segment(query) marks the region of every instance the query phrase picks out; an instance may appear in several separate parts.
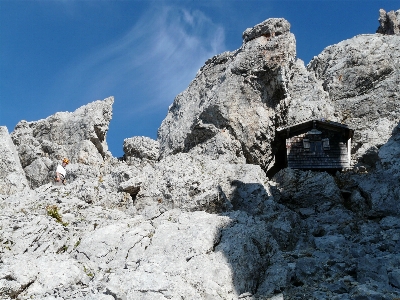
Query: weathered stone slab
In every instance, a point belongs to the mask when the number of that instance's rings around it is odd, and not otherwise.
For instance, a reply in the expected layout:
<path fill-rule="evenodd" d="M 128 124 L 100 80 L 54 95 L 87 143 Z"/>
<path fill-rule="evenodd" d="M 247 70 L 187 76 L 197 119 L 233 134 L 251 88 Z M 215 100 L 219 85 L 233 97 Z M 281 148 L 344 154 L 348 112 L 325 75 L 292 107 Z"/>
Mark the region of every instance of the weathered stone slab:
<path fill-rule="evenodd" d="M 16 148 L 13 143 L 6 127 L 4 126 L 0 126 L 0 151 L 1 155 L 0 164 L 0 194 L 9 195 L 13 194 L 25 188 L 29 187 L 29 185 L 24 172 L 21 165 Z"/>

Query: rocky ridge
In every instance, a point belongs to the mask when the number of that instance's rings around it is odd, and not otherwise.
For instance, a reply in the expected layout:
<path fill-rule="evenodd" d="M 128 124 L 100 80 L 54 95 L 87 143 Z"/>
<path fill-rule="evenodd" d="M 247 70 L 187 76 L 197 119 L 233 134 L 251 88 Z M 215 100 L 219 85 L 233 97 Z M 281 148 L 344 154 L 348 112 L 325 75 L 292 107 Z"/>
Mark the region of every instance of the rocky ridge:
<path fill-rule="evenodd" d="M 295 40 L 287 20 L 269 19 L 243 32 L 243 45 L 236 51 L 215 56 L 206 62 L 187 89 L 176 97 L 159 129 L 157 141 L 144 137 L 131 137 L 123 142 L 124 158 L 113 158 L 107 149 L 106 135 L 112 114 L 112 97 L 83 106 L 72 113 L 63 112 L 35 122 L 21 121 L 10 135 L 5 127 L 0 127 L 2 160 L 0 167 L 0 298 L 8 299 L 211 299 L 400 299 L 400 96 L 400 37 L 395 30 L 400 11 L 387 13 L 381 10 L 378 34 L 358 36 L 328 47 L 306 66 L 296 57 Z M 276 127 L 311 118 L 329 118 L 350 125 L 356 132 L 352 151 L 354 170 L 332 173 L 283 169 L 267 178 L 274 163 Z M 59 187 L 48 183 L 55 166 L 64 155 L 69 157 L 67 185 Z"/>

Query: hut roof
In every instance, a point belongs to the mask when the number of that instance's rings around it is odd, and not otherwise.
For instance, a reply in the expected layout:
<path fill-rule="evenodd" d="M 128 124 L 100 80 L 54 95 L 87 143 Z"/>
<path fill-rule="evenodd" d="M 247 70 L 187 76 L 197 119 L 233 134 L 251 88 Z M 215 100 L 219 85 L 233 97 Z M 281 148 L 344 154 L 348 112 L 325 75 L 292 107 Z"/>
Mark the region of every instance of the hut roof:
<path fill-rule="evenodd" d="M 317 128 L 321 128 L 338 131 L 339 130 L 344 130 L 348 132 L 350 137 L 353 136 L 354 130 L 347 125 L 332 121 L 324 119 L 309 119 L 304 121 L 292 124 L 287 126 L 279 127 L 277 129 L 277 133 L 280 135 L 286 134 L 287 135 L 289 131 L 290 133 L 291 134 L 309 128 L 313 128 L 314 124 Z"/>

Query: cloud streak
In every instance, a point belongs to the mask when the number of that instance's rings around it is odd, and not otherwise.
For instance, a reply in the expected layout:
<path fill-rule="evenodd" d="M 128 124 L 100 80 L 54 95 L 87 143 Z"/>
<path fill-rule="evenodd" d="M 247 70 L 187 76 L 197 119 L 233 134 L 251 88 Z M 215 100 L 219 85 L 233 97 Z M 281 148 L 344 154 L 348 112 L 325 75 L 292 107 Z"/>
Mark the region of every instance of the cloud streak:
<path fill-rule="evenodd" d="M 224 29 L 216 24 L 199 10 L 191 11 L 175 7 L 163 7 L 147 11 L 125 35 L 99 50 L 80 62 L 70 67 L 67 71 L 63 73 L 59 82 L 66 91 L 74 90 L 74 97 L 83 97 L 88 101 L 112 95 L 118 95 L 123 98 L 115 101 L 125 101 L 124 105 L 132 108 L 136 112 L 170 104 L 175 96 L 186 88 L 197 72 L 207 59 L 225 50 L 225 42 Z"/>

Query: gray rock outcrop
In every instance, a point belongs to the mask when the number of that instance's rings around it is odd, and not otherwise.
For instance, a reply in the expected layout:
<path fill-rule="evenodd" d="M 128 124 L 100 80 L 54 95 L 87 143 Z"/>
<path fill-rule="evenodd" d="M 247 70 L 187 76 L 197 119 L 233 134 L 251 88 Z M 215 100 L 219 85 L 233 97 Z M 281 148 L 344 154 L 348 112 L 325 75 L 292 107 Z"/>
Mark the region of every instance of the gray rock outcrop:
<path fill-rule="evenodd" d="M 400 120 L 400 35 L 375 35 L 360 35 L 353 38 L 328 47 L 308 64 L 307 69 L 315 73 L 316 79 L 321 80 L 324 90 L 328 92 L 336 111 L 341 112 L 341 122 L 355 129 L 355 133 L 352 143 L 352 152 L 355 162 L 362 161 L 364 155 L 375 147 L 379 148 L 388 141 L 393 130 Z"/>
<path fill-rule="evenodd" d="M 99 165 L 103 163 L 104 159 L 111 156 L 105 138 L 112 115 L 112 105 L 115 99 L 112 97 L 100 101 L 96 101 L 81 107 L 72 113 L 68 112 L 60 112 L 47 118 L 34 122 L 21 121 L 16 126 L 11 135 L 13 141 L 17 148 L 22 166 L 30 183 L 33 188 L 45 184 L 49 182 L 49 171 L 53 170 L 55 165 L 64 157 L 68 157 L 72 163 L 80 163 L 88 165 Z"/>
<path fill-rule="evenodd" d="M 29 186 L 28 182 L 25 177 L 25 174 L 20 163 L 20 162 L 16 148 L 12 141 L 7 129 L 5 126 L 0 126 L 0 141 L 1 139 L 0 148 L 1 157 L 0 162 L 0 194 L 6 195 L 10 195 L 25 188 Z"/>
<path fill-rule="evenodd" d="M 370 204 L 370 209 L 368 213 L 370 217 L 376 217 L 380 218 L 383 216 L 393 215 L 398 216 L 400 215 L 400 184 L 400 170 L 399 166 L 400 156 L 400 123 L 392 130 L 392 135 L 386 144 L 385 144 L 378 150 L 377 155 L 378 157 L 375 163 L 375 168 L 369 170 L 369 176 L 365 176 L 365 174 L 358 174 L 352 177 L 359 187 L 361 192 Z"/>
<path fill-rule="evenodd" d="M 293 210 L 298 211 L 302 208 L 306 210 L 306 208 L 321 212 L 331 209 L 333 206 L 342 202 L 341 193 L 332 176 L 324 172 L 319 172 L 296 170 L 288 168 L 280 171 L 273 177 L 273 180 L 276 184 L 275 188 L 280 192 L 275 196 L 275 200 L 285 204 Z"/>
<path fill-rule="evenodd" d="M 0 194 L 0 299 L 83 299 L 87 300 L 138 299 L 274 299 L 400 299 L 400 191 L 399 36 L 378 34 L 358 36 L 327 48 L 306 67 L 295 55 L 295 38 L 289 31 L 290 24 L 285 19 L 270 19 L 243 32 L 243 46 L 235 52 L 218 55 L 207 61 L 187 90 L 177 96 L 160 128 L 158 142 L 144 136 L 124 139 L 124 157 L 116 159 L 107 152 L 106 134 L 112 113 L 112 98 L 88 104 L 71 113 L 59 113 L 37 122 L 21 121 L 11 135 L 16 146 L 12 145 L 7 130 L 0 126 L 1 146 Z M 310 118 L 325 117 L 350 124 L 356 131 L 353 150 L 354 169 L 336 173 L 319 171 L 282 169 L 268 179 L 266 172 L 274 163 L 276 127 Z M 67 167 L 67 185 L 55 186 L 45 180 L 49 169 L 64 155 L 73 161 Z M 21 179 L 14 187 L 8 175 Z M 24 173 L 34 181 L 28 189 Z"/>
<path fill-rule="evenodd" d="M 289 33 L 290 31 L 290 25 L 288 21 L 282 18 L 270 18 L 259 24 L 258 24 L 252 28 L 249 28 L 244 31 L 242 37 L 244 42 L 247 42 L 256 38 L 263 36 L 268 38 L 271 37 L 278 36 L 282 34 Z"/>
<path fill-rule="evenodd" d="M 159 157 L 159 142 L 146 137 L 141 136 L 141 137 L 136 136 L 131 138 L 125 139 L 123 144 L 124 158 L 128 165 L 134 165 L 139 163 L 144 160 L 149 161 L 157 161 Z"/>
<path fill-rule="evenodd" d="M 384 169 L 391 173 L 393 177 L 398 178 L 400 177 L 399 170 L 400 172 L 400 123 L 392 130 L 392 135 L 388 142 L 379 149 L 378 156 L 383 169 Z"/>
<path fill-rule="evenodd" d="M 142 181 L 135 199 L 134 207 L 144 215 L 151 212 L 150 216 L 156 215 L 173 208 L 179 208 L 185 211 L 193 211 L 202 210 L 212 213 L 223 212 L 239 205 L 245 205 L 254 213 L 262 207 L 262 202 L 271 195 L 265 174 L 259 166 L 243 164 L 235 164 L 218 160 L 212 160 L 207 157 L 199 155 L 192 155 L 185 153 L 178 154 L 169 156 L 162 160 L 152 168 L 143 169 L 140 176 Z M 258 190 L 265 192 L 261 195 L 254 195 L 251 200 L 251 193 Z"/>
<path fill-rule="evenodd" d="M 260 165 L 264 170 L 268 170 L 273 162 L 275 132 L 276 128 L 289 122 L 294 122 L 312 117 L 336 119 L 334 111 L 327 94 L 318 83 L 314 75 L 306 70 L 302 61 L 296 59 L 295 38 L 289 30 L 291 25 L 284 19 L 271 19 L 246 30 L 243 35 L 244 42 L 241 48 L 231 53 L 227 52 L 209 59 L 186 90 L 176 97 L 158 131 L 161 157 L 181 152 L 197 153 L 209 155 L 215 158 L 222 156 L 229 157 L 232 162 L 244 162 Z"/>
<path fill-rule="evenodd" d="M 380 15 L 379 19 L 380 25 L 378 29 L 377 28 L 377 33 L 385 34 L 390 35 L 395 34 L 399 35 L 400 33 L 400 10 L 395 11 L 391 11 L 387 13 L 386 12 L 385 10 L 381 9 L 379 11 Z"/>

